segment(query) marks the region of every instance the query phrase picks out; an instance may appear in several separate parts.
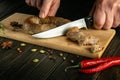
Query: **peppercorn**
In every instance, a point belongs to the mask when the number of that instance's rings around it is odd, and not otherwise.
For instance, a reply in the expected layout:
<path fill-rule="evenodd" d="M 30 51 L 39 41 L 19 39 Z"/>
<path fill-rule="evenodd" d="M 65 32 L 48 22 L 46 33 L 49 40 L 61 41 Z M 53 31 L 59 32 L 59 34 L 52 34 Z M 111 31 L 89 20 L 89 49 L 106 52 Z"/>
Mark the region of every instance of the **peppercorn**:
<path fill-rule="evenodd" d="M 17 48 L 18 53 L 20 53 L 20 54 L 24 52 L 20 49 L 22 48 Z"/>

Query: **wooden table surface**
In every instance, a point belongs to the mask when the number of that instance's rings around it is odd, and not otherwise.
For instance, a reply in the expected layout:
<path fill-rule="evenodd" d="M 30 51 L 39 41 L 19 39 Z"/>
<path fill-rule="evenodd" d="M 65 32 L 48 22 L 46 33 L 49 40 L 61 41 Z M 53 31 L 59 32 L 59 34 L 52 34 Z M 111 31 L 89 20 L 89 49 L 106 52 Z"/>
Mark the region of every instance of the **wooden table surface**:
<path fill-rule="evenodd" d="M 0 44 L 5 41 L 7 41 L 9 40 L 13 41 L 13 45 L 11 49 L 2 49 L 0 46 L 0 80 L 120 80 L 120 66 L 115 66 L 107 69 L 101 72 L 96 73 L 92 74 L 87 74 L 81 73 L 76 70 L 73 70 L 66 72 L 64 70 L 67 66 L 76 64 L 81 61 L 84 60 L 89 59 L 90 58 L 75 55 L 60 51 L 44 47 L 40 46 L 33 45 L 25 42 L 26 46 L 22 47 L 19 45 L 24 42 L 22 42 L 0 37 Z M 2 20 L 12 14 L 16 12 L 26 13 L 29 14 L 38 15 L 39 11 L 35 8 L 28 6 L 25 4 L 24 0 L 19 0 L 21 1 L 15 0 L 0 0 L 0 20 Z M 110 44 L 109 44 L 102 57 L 109 57 L 116 56 L 120 56 L 120 52 L 119 54 L 120 48 L 120 28 L 116 28 L 116 34 L 112 40 Z M 79 17 L 85 16 L 87 14 L 83 14 L 80 16 L 77 12 L 75 17 L 73 14 L 76 14 L 72 12 L 71 15 L 73 15 L 71 18 L 69 13 L 69 15 L 63 11 L 65 10 L 64 7 L 60 7 L 60 9 L 57 14 L 57 16 L 59 16 L 71 19 L 75 19 Z M 17 48 L 21 48 L 23 52 L 22 54 L 18 53 Z M 36 63 L 32 61 L 35 59 L 39 59 L 39 62 Z M 31 49 L 39 49 L 35 52 L 32 52 Z M 42 53 L 41 55 L 40 50 L 44 50 L 45 52 L 43 55 Z M 88 12 L 90 10 L 88 10 L 84 12 Z M 59 56 L 62 54 L 64 56 Z M 84 5 L 87 6 L 87 5 L 88 4 Z"/>

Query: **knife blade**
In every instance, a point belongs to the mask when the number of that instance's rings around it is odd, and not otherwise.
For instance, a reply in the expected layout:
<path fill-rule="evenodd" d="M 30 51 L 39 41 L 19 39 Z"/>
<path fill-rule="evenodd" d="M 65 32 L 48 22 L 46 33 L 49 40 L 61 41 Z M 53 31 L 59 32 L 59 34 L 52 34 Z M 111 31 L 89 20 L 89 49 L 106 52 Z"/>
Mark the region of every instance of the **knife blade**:
<path fill-rule="evenodd" d="M 67 30 L 72 27 L 76 26 L 80 29 L 81 28 L 86 28 L 86 29 L 91 26 L 92 26 L 93 22 L 93 17 L 89 16 L 90 17 L 87 17 L 73 21 L 60 26 L 46 31 L 35 34 L 32 35 L 33 37 L 38 38 L 51 38 L 60 36 L 64 35 Z"/>

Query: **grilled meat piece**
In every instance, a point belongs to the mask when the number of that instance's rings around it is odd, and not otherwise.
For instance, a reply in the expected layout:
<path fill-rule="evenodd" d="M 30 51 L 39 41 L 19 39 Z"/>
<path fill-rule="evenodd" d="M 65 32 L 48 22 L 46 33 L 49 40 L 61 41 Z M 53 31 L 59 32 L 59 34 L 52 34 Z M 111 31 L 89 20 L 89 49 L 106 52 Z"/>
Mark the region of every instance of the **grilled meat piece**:
<path fill-rule="evenodd" d="M 103 47 L 99 45 L 92 45 L 90 50 L 91 50 L 92 53 L 95 53 L 100 51 L 103 50 Z"/>
<path fill-rule="evenodd" d="M 56 27 L 64 24 L 70 22 L 70 20 L 59 17 L 55 17 L 49 16 L 45 18 L 40 18 L 36 16 L 31 16 L 24 21 L 24 25 L 23 28 L 26 33 L 33 34 L 48 30 Z"/>
<path fill-rule="evenodd" d="M 69 29 L 66 34 L 68 38 L 72 40 L 73 41 L 77 41 L 80 37 L 84 36 L 84 33 L 80 32 L 78 28 L 79 27 L 73 27 Z"/>
<path fill-rule="evenodd" d="M 77 41 L 79 44 L 80 45 L 93 45 L 98 43 L 99 39 L 93 36 L 86 34 L 82 32 L 81 33 L 78 27 L 73 27 L 71 28 L 70 28 L 66 34 L 67 37 L 73 41 Z"/>

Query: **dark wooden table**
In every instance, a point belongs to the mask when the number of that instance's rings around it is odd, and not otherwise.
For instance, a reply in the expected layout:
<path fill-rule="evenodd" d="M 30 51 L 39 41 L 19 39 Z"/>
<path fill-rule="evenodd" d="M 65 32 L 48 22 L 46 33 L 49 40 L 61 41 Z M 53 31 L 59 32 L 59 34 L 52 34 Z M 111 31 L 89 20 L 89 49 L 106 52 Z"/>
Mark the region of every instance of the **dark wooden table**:
<path fill-rule="evenodd" d="M 64 71 L 65 67 L 76 64 L 80 61 L 87 59 L 90 59 L 85 57 L 75 55 L 60 51 L 44 47 L 40 46 L 33 45 L 28 43 L 24 43 L 27 45 L 25 47 L 21 47 L 20 44 L 25 42 L 23 42 L 17 41 L 5 38 L 1 37 L 0 38 L 0 44 L 5 41 L 6 41 L 10 40 L 13 41 L 13 45 L 11 49 L 2 49 L 0 46 L 0 80 L 120 80 L 120 66 L 115 66 L 107 69 L 101 72 L 96 73 L 92 74 L 85 74 L 81 73 L 76 70 L 74 70 L 67 72 Z M 19 12 L 29 14 L 38 15 L 39 11 L 35 8 L 28 6 L 25 4 L 24 0 L 0 0 L 0 20 L 2 20 L 12 14 L 16 12 Z M 66 4 L 60 4 L 64 7 L 60 7 L 59 12 L 58 10 L 57 16 L 59 16 L 67 18 L 72 20 L 75 19 L 86 16 L 89 11 L 89 9 L 85 10 L 81 8 L 81 10 L 80 12 L 71 12 L 75 10 L 73 8 L 69 8 L 70 5 L 63 6 Z M 116 34 L 104 53 L 102 57 L 109 57 L 116 56 L 120 56 L 120 28 L 116 28 Z M 22 54 L 18 53 L 17 48 L 21 48 L 23 51 L 23 53 Z M 36 63 L 32 61 L 35 59 L 39 59 L 39 62 Z M 31 51 L 31 49 L 35 49 L 33 48 L 38 49 L 38 51 L 34 52 Z M 45 52 L 44 54 L 40 54 L 40 52 L 39 50 L 44 50 Z M 89 5 L 87 4 L 93 4 L 88 2 L 87 3 L 86 5 L 82 5 L 85 7 Z M 59 55 L 63 54 L 63 57 Z M 67 13 L 66 9 L 69 10 Z M 81 13 L 81 12 L 82 11 L 86 13 Z M 80 16 L 79 13 L 80 13 L 82 14 Z M 70 13 L 72 14 L 67 14 Z M 65 57 L 66 59 L 63 58 Z"/>

